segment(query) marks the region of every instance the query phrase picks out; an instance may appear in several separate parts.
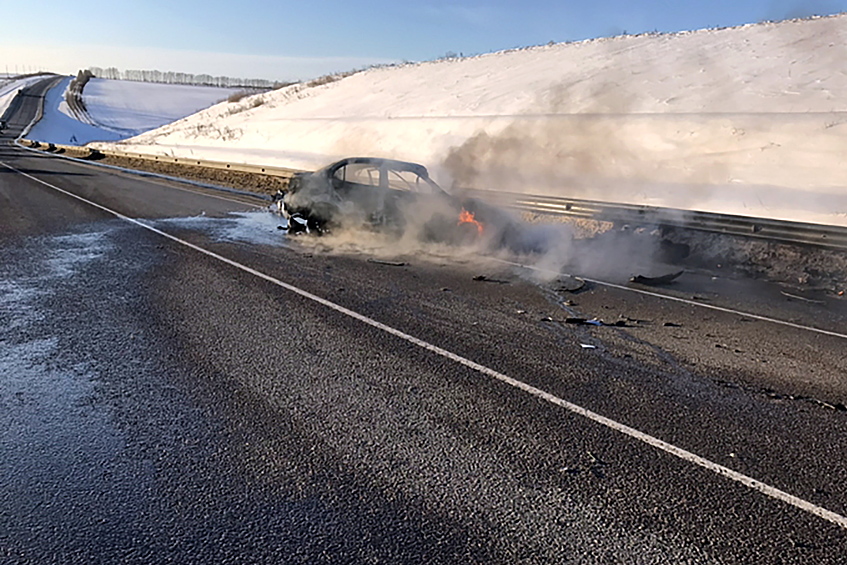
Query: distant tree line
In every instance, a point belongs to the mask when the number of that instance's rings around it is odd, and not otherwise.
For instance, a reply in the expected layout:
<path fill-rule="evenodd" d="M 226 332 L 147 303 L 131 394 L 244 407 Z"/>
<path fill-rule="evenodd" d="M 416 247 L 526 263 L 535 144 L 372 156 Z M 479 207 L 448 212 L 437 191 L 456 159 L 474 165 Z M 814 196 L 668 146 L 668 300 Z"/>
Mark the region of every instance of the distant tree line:
<path fill-rule="evenodd" d="M 223 76 L 213 76 L 206 74 L 196 74 L 168 71 L 164 72 L 156 70 L 121 70 L 114 67 L 105 68 L 91 67 L 88 69 L 95 77 L 107 79 L 172 84 L 234 88 L 271 89 L 280 87 L 281 83 L 262 79 L 253 79 L 235 78 Z"/>

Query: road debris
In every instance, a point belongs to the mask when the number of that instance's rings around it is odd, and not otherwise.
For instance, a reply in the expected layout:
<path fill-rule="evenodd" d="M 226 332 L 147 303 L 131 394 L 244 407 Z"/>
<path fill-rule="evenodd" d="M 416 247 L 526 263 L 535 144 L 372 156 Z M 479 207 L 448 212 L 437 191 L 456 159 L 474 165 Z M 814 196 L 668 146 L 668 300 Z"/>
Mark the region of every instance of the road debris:
<path fill-rule="evenodd" d="M 682 325 L 674 322 L 666 322 L 662 324 L 665 327 L 676 327 L 674 328 L 682 327 Z"/>
<path fill-rule="evenodd" d="M 485 282 L 489 282 L 497 284 L 509 284 L 509 281 L 498 279 L 489 278 L 485 275 L 476 275 L 471 279 L 475 281 Z"/>
<path fill-rule="evenodd" d="M 595 345 L 580 343 L 581 348 L 586 349 L 596 349 L 596 347 Z"/>
<path fill-rule="evenodd" d="M 409 265 L 408 263 L 400 261 L 394 261 L 382 260 L 370 258 L 371 259 L 367 259 L 367 262 L 381 265 L 392 266 L 400 267 Z"/>
<path fill-rule="evenodd" d="M 591 461 L 589 467 L 589 471 L 597 478 L 601 479 L 606 478 L 606 470 L 609 465 L 607 462 L 601 459 L 590 452 L 587 453 Z"/>
<path fill-rule="evenodd" d="M 569 324 L 580 325 L 585 325 L 600 326 L 604 325 L 602 321 L 595 319 L 589 319 L 578 317 L 569 317 L 565 319 L 565 323 Z"/>
<path fill-rule="evenodd" d="M 824 301 L 807 298 L 789 293 L 781 290 L 781 294 L 791 299 L 794 299 L 809 303 L 818 304 L 824 304 Z"/>
<path fill-rule="evenodd" d="M 298 215 L 294 215 L 288 218 L 288 225 L 287 229 L 288 233 L 292 235 L 300 233 L 309 233 L 307 222 L 307 220 L 303 218 Z"/>
<path fill-rule="evenodd" d="M 586 281 L 580 278 L 571 275 L 567 275 L 558 279 L 559 286 L 557 290 L 561 292 L 568 292 L 575 293 L 585 288 L 586 284 Z"/>
<path fill-rule="evenodd" d="M 673 281 L 683 274 L 685 270 L 680 270 L 680 271 L 656 277 L 651 277 L 640 275 L 636 275 L 630 278 L 630 282 L 640 284 L 651 286 L 667 284 Z"/>

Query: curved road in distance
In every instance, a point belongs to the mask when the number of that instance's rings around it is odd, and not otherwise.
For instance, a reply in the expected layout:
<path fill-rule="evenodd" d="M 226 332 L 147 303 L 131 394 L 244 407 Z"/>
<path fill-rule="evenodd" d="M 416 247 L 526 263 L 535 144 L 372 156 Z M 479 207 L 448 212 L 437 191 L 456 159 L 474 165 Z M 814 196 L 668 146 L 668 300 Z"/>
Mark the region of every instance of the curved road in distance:
<path fill-rule="evenodd" d="M 259 201 L 26 152 L 6 144 L 31 118 L 36 97 L 25 97 L 0 149 L 0 530 L 0 560 L 4 563 L 840 563 L 847 551 L 847 370 L 844 302 L 827 298 L 821 303 L 792 300 L 770 285 L 687 274 L 663 292 L 681 301 L 598 283 L 575 295 L 532 281 L 527 270 L 490 259 L 413 254 L 396 263 L 332 250 L 331 241 L 285 238 Z M 572 324 L 567 317 L 621 321 L 628 327 Z"/>

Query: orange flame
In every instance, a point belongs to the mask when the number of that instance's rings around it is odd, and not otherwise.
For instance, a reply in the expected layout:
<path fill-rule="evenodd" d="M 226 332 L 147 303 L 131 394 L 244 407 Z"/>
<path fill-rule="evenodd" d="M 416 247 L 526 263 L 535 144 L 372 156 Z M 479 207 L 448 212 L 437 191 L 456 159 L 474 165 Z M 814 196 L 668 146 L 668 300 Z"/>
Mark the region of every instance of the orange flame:
<path fill-rule="evenodd" d="M 459 220 L 457 224 L 458 225 L 465 223 L 469 223 L 475 225 L 477 229 L 478 234 L 482 234 L 484 230 L 483 226 L 480 222 L 475 219 L 474 214 L 470 212 L 463 208 L 459 216 Z"/>

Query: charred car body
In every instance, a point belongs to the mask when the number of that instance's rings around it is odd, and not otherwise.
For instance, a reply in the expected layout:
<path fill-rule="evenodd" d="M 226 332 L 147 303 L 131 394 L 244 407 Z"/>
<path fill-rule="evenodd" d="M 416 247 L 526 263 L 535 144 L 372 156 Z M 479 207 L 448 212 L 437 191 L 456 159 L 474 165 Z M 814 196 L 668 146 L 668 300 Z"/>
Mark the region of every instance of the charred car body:
<path fill-rule="evenodd" d="M 494 215 L 483 211 L 484 206 L 475 200 L 458 198 L 447 193 L 430 178 L 426 168 L 418 164 L 387 159 L 364 157 L 353 157 L 338 161 L 314 172 L 297 173 L 291 180 L 287 191 L 274 197 L 282 203 L 281 211 L 288 220 L 289 233 L 305 232 L 322 233 L 341 227 L 368 227 L 399 232 L 413 231 L 423 239 L 459 242 L 474 238 L 482 231 L 482 218 L 475 218 L 475 214 Z"/>

